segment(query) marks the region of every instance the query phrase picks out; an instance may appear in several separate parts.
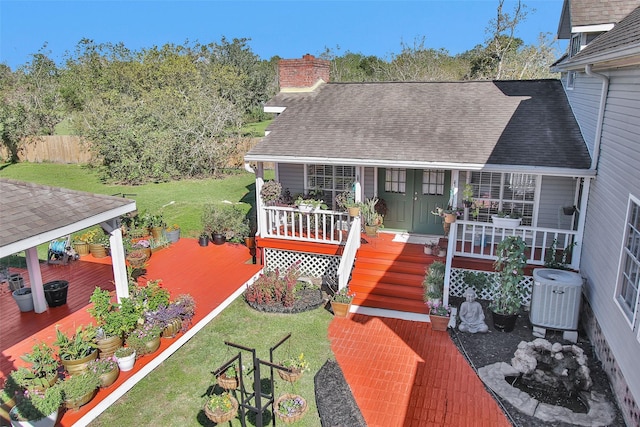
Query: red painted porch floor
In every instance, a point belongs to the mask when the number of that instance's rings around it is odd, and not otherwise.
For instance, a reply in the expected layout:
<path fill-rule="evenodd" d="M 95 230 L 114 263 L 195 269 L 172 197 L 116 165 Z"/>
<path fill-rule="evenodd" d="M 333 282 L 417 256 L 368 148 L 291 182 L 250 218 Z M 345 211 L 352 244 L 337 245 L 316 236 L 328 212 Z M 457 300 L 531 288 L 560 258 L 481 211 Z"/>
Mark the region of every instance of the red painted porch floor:
<path fill-rule="evenodd" d="M 428 323 L 416 322 L 352 314 L 346 319 L 335 318 L 330 325 L 328 334 L 334 354 L 351 388 L 368 426 L 509 426 L 507 419 L 445 332 L 434 332 Z M 89 296 L 96 285 L 113 290 L 110 258 L 97 260 L 89 256 L 68 266 L 43 266 L 43 281 L 65 279 L 64 272 L 71 279 L 67 306 L 49 308 L 45 314 L 20 313 L 3 283 L 0 324 L 0 373 L 3 378 L 12 369 L 23 364 L 18 355 L 29 352 L 35 340 L 54 341 L 56 323 L 66 331 L 91 321 L 86 309 Z M 148 266 L 147 279 L 161 279 L 173 296 L 189 292 L 197 301 L 196 324 L 213 311 L 259 270 L 259 266 L 248 263 L 250 257 L 245 246 L 232 245 L 201 247 L 192 239 L 181 239 L 178 243 L 153 255 Z M 66 412 L 60 420 L 61 426 L 71 426 L 112 392 L 162 353 L 175 340 L 163 340 L 160 351 L 140 359 L 132 371 L 122 372 L 114 385 L 100 391 L 92 401 L 77 411 Z M 84 268 L 95 271 L 95 276 L 84 272 Z M 390 244 L 387 239 L 379 239 L 379 243 Z"/>

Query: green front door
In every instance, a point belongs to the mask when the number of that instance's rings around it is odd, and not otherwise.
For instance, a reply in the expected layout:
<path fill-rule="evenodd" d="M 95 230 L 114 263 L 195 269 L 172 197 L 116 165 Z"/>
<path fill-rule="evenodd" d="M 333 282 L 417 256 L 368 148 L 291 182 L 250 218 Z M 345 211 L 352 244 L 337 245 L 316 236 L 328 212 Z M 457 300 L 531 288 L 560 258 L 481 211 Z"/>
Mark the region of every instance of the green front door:
<path fill-rule="evenodd" d="M 430 170 L 385 168 L 380 168 L 378 177 L 379 187 L 378 193 L 380 198 L 384 199 L 387 205 L 387 213 L 384 220 L 385 227 L 392 229 L 404 230 L 415 233 L 424 234 L 443 234 L 442 219 L 431 214 L 436 207 L 446 207 L 449 199 L 450 177 L 450 171 L 440 170 Z"/>

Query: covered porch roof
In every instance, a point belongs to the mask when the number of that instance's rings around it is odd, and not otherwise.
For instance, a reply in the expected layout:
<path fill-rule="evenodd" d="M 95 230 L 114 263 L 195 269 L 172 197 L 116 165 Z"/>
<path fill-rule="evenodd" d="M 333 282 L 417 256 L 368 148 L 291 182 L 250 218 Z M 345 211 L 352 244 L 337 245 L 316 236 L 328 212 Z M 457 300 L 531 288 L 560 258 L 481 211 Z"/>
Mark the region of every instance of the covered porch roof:
<path fill-rule="evenodd" d="M 125 198 L 95 194 L 7 179 L 0 179 L 0 198 L 3 206 L 0 212 L 0 258 L 25 250 L 115 218 L 136 210 L 136 201 Z"/>
<path fill-rule="evenodd" d="M 136 210 L 136 203 L 132 200 L 118 197 L 102 195 L 0 178 L 0 197 L 3 207 L 0 214 L 0 258 L 19 252 L 24 251 L 31 285 L 35 311 L 41 313 L 47 310 L 37 252 L 37 245 L 51 241 L 100 223 L 110 235 L 112 250 L 114 277 L 118 298 L 128 295 L 126 269 L 122 244 L 122 237 L 118 222 L 120 216 Z"/>

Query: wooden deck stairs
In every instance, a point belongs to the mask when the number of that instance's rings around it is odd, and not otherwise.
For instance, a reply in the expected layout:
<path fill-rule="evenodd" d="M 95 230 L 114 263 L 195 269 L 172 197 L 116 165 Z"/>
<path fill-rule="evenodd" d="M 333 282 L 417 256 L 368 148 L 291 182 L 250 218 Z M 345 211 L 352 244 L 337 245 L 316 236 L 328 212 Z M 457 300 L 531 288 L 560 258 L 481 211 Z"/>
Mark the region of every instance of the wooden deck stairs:
<path fill-rule="evenodd" d="M 357 252 L 356 259 L 349 286 L 351 291 L 357 293 L 352 304 L 360 306 L 427 314 L 426 307 L 423 300 L 423 281 L 425 274 L 425 269 L 435 260 L 445 261 L 444 259 L 424 254 L 423 246 L 416 244 L 363 244 Z"/>

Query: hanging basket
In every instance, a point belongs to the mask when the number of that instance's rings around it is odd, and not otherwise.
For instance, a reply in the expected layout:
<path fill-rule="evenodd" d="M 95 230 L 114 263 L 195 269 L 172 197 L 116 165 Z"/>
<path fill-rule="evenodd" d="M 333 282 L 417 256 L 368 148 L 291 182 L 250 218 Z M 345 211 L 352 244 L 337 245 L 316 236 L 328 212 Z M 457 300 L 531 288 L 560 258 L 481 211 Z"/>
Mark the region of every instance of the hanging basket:
<path fill-rule="evenodd" d="M 217 384 L 222 388 L 226 390 L 234 390 L 238 388 L 238 378 L 236 377 L 229 377 L 225 374 L 223 373 L 217 377 Z"/>
<path fill-rule="evenodd" d="M 281 370 L 277 370 L 278 374 L 282 379 L 291 383 L 295 382 L 301 377 L 303 373 L 301 370 L 297 369 L 292 372 L 288 372 Z"/>
<path fill-rule="evenodd" d="M 285 424 L 289 424 L 298 421 L 307 413 L 308 407 L 306 400 L 300 396 L 287 393 L 285 393 L 276 400 L 274 404 L 274 412 L 277 418 Z M 295 399 L 299 397 L 303 404 L 301 408 L 297 411 L 291 414 L 284 413 L 280 412 L 280 404 L 284 401 L 288 399 Z"/>
<path fill-rule="evenodd" d="M 230 396 L 231 401 L 232 405 L 232 409 L 227 412 L 223 412 L 220 410 L 211 410 L 207 404 L 205 404 L 204 409 L 206 416 L 212 421 L 218 424 L 226 423 L 231 420 L 236 416 L 239 406 L 238 402 L 234 397 Z"/>

